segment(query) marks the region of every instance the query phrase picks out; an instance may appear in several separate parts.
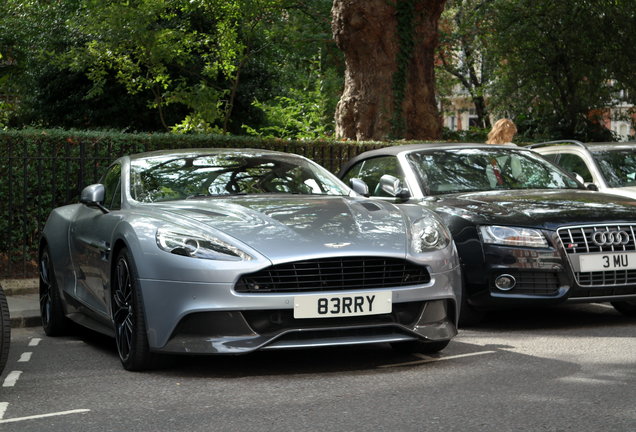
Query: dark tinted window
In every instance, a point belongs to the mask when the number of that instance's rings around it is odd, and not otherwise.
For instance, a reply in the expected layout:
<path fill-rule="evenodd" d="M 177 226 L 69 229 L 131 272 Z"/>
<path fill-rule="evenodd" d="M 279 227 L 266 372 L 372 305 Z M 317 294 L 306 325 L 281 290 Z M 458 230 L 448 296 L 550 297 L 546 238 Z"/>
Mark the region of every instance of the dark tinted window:
<path fill-rule="evenodd" d="M 560 155 L 559 161 L 559 165 L 566 170 L 572 173 L 575 173 L 581 176 L 585 182 L 593 182 L 593 179 L 588 167 L 583 159 L 579 156 L 575 154 L 564 153 Z"/>
<path fill-rule="evenodd" d="M 615 187 L 636 186 L 636 149 L 621 149 L 619 150 L 612 150 L 594 153 L 594 157 L 609 187 Z"/>

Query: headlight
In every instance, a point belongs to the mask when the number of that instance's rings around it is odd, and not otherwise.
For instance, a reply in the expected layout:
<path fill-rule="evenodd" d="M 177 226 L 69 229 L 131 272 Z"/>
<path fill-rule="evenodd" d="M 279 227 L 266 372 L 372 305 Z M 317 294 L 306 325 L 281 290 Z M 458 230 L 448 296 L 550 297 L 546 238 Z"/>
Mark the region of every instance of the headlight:
<path fill-rule="evenodd" d="M 215 260 L 250 260 L 253 258 L 239 249 L 217 238 L 201 234 L 197 234 L 189 233 L 185 231 L 166 228 L 158 228 L 156 236 L 156 242 L 160 249 L 174 254 L 191 257 Z"/>
<path fill-rule="evenodd" d="M 511 246 L 538 247 L 548 247 L 547 241 L 541 231 L 534 229 L 517 227 L 497 226 L 481 226 L 480 229 L 482 238 L 484 243 L 497 244 Z"/>
<path fill-rule="evenodd" d="M 437 220 L 433 218 L 423 218 L 425 219 L 420 219 L 413 223 L 411 234 L 411 248 L 414 253 L 420 253 L 428 251 L 442 249 L 446 247 L 450 244 L 451 238 L 450 234 L 446 228 Z"/>

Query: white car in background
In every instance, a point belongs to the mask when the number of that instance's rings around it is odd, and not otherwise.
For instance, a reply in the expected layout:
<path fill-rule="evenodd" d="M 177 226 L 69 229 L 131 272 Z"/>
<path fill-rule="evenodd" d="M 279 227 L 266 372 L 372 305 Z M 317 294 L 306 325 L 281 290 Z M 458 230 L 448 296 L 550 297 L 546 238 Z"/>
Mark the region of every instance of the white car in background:
<path fill-rule="evenodd" d="M 560 140 L 530 145 L 529 148 L 541 154 L 547 159 L 579 177 L 587 185 L 594 184 L 601 192 L 619 195 L 636 199 L 636 142 L 624 143 L 584 143 L 574 140 Z"/>

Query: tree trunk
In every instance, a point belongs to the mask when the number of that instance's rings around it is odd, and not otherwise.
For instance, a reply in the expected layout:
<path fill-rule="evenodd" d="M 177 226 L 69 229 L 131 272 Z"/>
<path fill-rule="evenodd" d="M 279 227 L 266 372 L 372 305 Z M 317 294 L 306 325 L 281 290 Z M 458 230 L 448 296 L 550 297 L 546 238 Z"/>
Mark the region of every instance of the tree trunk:
<path fill-rule="evenodd" d="M 332 10 L 332 31 L 338 47 L 344 52 L 346 65 L 344 90 L 336 109 L 336 137 L 357 140 L 383 140 L 389 138 L 422 139 L 438 139 L 441 132 L 441 121 L 435 101 L 434 52 L 438 39 L 437 24 L 446 0 L 364 0 L 334 0 Z"/>

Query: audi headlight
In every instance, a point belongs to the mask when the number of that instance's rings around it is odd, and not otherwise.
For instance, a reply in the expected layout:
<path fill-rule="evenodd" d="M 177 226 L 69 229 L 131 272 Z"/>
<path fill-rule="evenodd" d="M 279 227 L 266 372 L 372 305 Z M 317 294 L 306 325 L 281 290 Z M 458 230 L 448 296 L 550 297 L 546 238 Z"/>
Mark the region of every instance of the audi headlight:
<path fill-rule="evenodd" d="M 548 247 L 548 244 L 542 232 L 538 230 L 529 228 L 501 226 L 481 226 L 480 231 L 484 243 L 495 244 L 510 246 L 537 247 Z"/>
<path fill-rule="evenodd" d="M 216 260 L 251 260 L 252 257 L 239 249 L 215 237 L 202 234 L 189 233 L 184 230 L 176 230 L 168 228 L 158 228 L 156 236 L 156 242 L 160 249 L 178 255 L 187 256 L 197 258 Z"/>
<path fill-rule="evenodd" d="M 428 218 L 420 219 L 413 223 L 411 231 L 411 247 L 413 252 L 418 253 L 434 250 L 442 249 L 448 246 L 452 240 L 449 232 L 443 224 L 434 218 Z"/>

